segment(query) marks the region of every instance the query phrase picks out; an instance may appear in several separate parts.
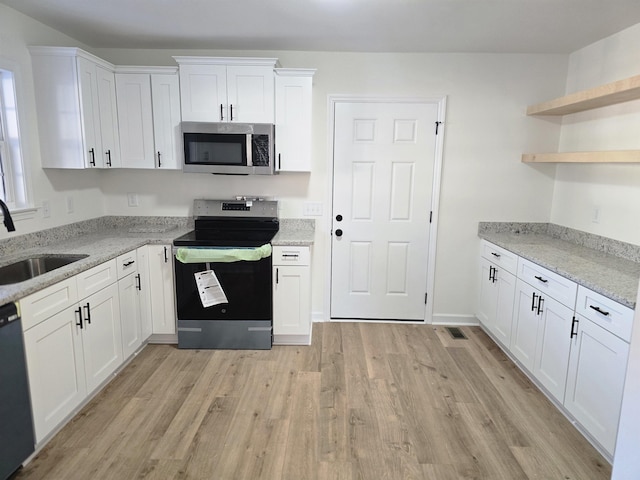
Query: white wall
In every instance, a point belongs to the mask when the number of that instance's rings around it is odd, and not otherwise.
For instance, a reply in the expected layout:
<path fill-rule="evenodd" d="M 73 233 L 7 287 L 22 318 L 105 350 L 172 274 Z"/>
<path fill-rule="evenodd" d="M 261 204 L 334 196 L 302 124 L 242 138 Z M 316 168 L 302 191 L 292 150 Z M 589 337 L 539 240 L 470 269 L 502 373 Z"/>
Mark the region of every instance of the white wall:
<path fill-rule="evenodd" d="M 322 201 L 325 215 L 318 219 L 313 268 L 313 310 L 321 313 L 328 283 L 325 258 L 329 253 L 329 224 L 331 200 L 328 196 L 330 180 L 327 175 L 329 170 L 327 98 L 331 94 L 345 94 L 408 97 L 448 96 L 447 124 L 444 129 L 445 143 L 434 308 L 435 315 L 472 316 L 474 309 L 477 255 L 477 225 L 479 221 L 549 221 L 555 167 L 520 164 L 521 153 L 539 148 L 556 149 L 558 140 L 558 124 L 539 123 L 525 116 L 526 105 L 562 94 L 566 75 L 567 56 L 534 55 L 422 54 L 360 54 L 313 52 L 254 52 L 97 50 L 98 55 L 116 64 L 172 65 L 171 55 L 184 54 L 277 56 L 283 66 L 317 68 L 314 84 L 313 171 L 311 175 L 282 175 L 272 178 L 244 178 L 164 172 L 105 172 L 101 178 L 108 214 L 153 214 L 182 215 L 189 212 L 193 198 L 247 194 L 272 195 L 284 200 L 281 217 L 301 217 L 303 200 Z M 141 207 L 129 208 L 126 202 L 127 191 L 141 194 Z"/>
<path fill-rule="evenodd" d="M 558 165 L 551 218 L 551 222 L 640 245 L 640 169 L 640 164 L 615 164 L 571 165 Z M 603 150 L 640 150 L 640 100 L 567 116 L 563 118 L 560 143 L 560 151 Z M 566 92 L 569 93 L 640 74 L 640 24 L 570 54 Z M 597 223 L 593 222 L 596 210 L 599 211 Z"/>
<path fill-rule="evenodd" d="M 17 214 L 15 220 L 16 232 L 8 233 L 4 228 L 0 228 L 0 239 L 87 219 L 103 215 L 104 209 L 102 194 L 99 187 L 99 172 L 60 171 L 42 170 L 41 165 L 31 63 L 31 59 L 27 49 L 28 45 L 83 46 L 76 41 L 1 4 L 0 5 L 0 58 L 11 63 L 17 67 L 17 89 L 24 159 L 29 182 L 30 198 L 33 206 L 40 207 L 43 200 L 49 200 L 51 207 L 51 216 L 46 219 L 42 217 L 42 210 L 38 210 L 32 218 L 23 219 Z M 72 197 L 74 206 L 74 213 L 67 214 L 67 197 Z"/>

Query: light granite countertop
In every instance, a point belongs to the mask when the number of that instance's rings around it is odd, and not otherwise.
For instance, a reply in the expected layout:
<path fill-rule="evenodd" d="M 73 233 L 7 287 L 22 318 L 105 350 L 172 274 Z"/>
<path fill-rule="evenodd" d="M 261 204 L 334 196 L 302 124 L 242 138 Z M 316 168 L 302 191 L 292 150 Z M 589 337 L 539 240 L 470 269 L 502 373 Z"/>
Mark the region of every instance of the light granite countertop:
<path fill-rule="evenodd" d="M 640 278 L 640 247 L 549 224 L 481 223 L 478 232 L 479 237 L 484 239 L 590 289 L 599 293 L 630 308 L 635 308 Z"/>
<path fill-rule="evenodd" d="M 87 257 L 29 280 L 9 285 L 0 285 L 0 305 L 21 299 L 26 296 L 146 244 L 171 244 L 174 239 L 193 229 L 193 219 L 166 217 L 105 217 L 30 234 L 17 236 L 0 242 L 0 267 L 27 258 L 45 254 L 81 254 Z M 313 244 L 314 224 L 313 220 L 281 219 L 280 230 L 272 242 L 275 245 L 309 245 Z"/>

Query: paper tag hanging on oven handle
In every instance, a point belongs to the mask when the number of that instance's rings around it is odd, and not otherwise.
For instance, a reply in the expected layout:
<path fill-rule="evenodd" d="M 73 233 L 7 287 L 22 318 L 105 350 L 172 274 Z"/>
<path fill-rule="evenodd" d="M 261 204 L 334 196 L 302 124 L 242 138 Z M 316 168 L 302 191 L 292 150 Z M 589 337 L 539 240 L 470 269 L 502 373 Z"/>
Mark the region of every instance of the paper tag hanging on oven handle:
<path fill-rule="evenodd" d="M 216 275 L 213 270 L 205 270 L 207 271 L 198 272 L 194 274 L 199 294 L 203 307 L 208 307 L 229 302 Z"/>

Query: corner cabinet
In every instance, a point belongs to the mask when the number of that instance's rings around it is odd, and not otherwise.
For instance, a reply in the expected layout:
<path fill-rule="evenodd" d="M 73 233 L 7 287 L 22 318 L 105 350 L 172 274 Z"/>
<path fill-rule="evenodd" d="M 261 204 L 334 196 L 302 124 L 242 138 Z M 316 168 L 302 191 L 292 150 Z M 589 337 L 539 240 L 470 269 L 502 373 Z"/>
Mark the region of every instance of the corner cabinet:
<path fill-rule="evenodd" d="M 120 167 L 120 153 L 115 84 L 114 66 L 78 48 L 48 47 L 30 47 L 32 62 L 42 161 L 43 168 L 66 168 L 75 169 Z"/>
<path fill-rule="evenodd" d="M 177 68 L 167 67 L 116 67 L 116 92 L 118 104 L 118 121 L 122 161 L 120 165 L 124 168 L 159 169 L 177 170 L 181 168 L 180 109 L 179 82 Z"/>
<path fill-rule="evenodd" d="M 291 69 L 277 68 L 275 72 L 275 101 L 276 154 L 277 158 L 276 170 L 280 172 L 311 172 L 311 134 L 312 112 L 312 82 L 316 69 Z"/>
<path fill-rule="evenodd" d="M 548 101 L 529 106 L 527 110 L 527 115 L 543 116 L 548 115 L 557 116 L 571 114 L 634 100 L 640 99 L 640 75 L 632 77 L 574 93 Z M 530 153 L 522 155 L 522 162 L 529 163 L 640 163 L 640 150 L 615 150 L 617 151 L 549 153 Z"/>
<path fill-rule="evenodd" d="M 213 122 L 274 123 L 274 69 L 277 65 L 277 59 L 270 58 L 219 57 L 177 56 L 174 58 L 179 65 L 181 108 L 182 121 Z"/>
<path fill-rule="evenodd" d="M 304 246 L 275 246 L 273 252 L 273 343 L 277 345 L 311 345 L 312 328 L 310 308 L 311 300 L 310 261 L 310 247 Z"/>

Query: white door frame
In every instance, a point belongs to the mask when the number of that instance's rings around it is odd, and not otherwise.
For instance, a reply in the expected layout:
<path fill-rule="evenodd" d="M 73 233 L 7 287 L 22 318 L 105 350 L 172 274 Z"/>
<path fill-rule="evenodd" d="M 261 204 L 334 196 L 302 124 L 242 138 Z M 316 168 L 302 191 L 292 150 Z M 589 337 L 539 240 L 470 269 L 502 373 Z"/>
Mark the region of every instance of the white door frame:
<path fill-rule="evenodd" d="M 401 97 L 342 95 L 328 95 L 327 160 L 327 176 L 326 195 L 329 214 L 325 216 L 325 231 L 332 233 L 333 219 L 333 184 L 334 146 L 335 106 L 339 103 L 434 103 L 438 105 L 438 122 L 440 122 L 434 155 L 434 168 L 431 205 L 432 203 L 432 214 L 429 241 L 427 281 L 427 303 L 425 307 L 425 318 L 423 322 L 402 322 L 406 323 L 432 324 L 433 320 L 433 310 L 436 250 L 437 229 L 439 216 L 439 202 L 443 155 L 446 109 L 446 96 L 428 97 Z M 326 319 L 330 321 L 346 321 L 342 319 L 331 319 L 331 285 L 325 288 L 324 310 Z M 325 278 L 331 280 L 332 243 L 331 237 L 328 242 L 328 253 L 325 264 Z M 371 323 L 389 323 L 384 320 L 370 320 Z"/>

